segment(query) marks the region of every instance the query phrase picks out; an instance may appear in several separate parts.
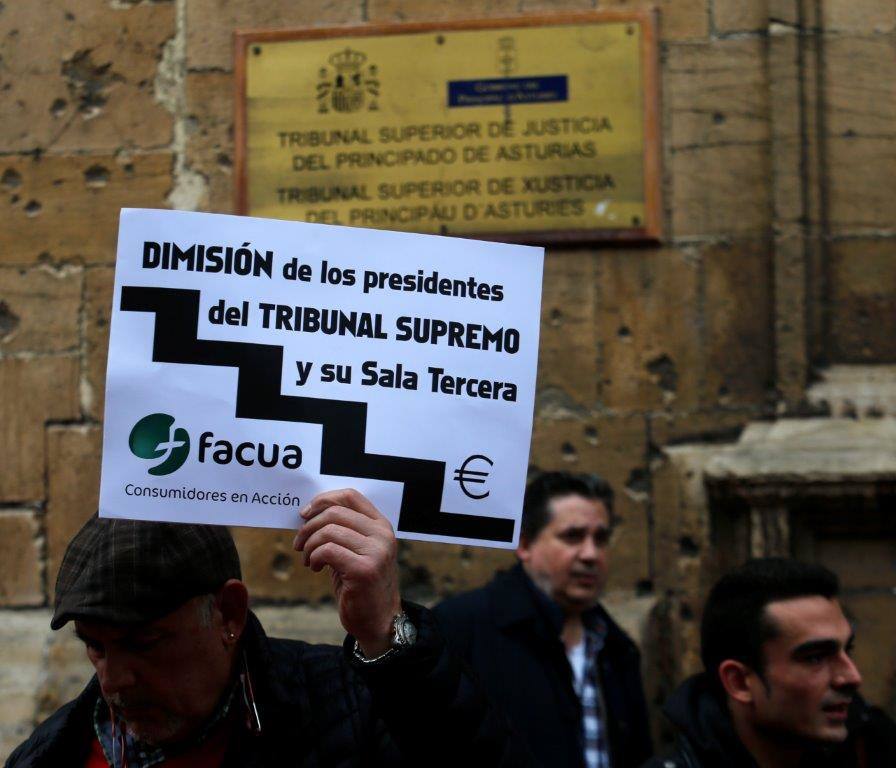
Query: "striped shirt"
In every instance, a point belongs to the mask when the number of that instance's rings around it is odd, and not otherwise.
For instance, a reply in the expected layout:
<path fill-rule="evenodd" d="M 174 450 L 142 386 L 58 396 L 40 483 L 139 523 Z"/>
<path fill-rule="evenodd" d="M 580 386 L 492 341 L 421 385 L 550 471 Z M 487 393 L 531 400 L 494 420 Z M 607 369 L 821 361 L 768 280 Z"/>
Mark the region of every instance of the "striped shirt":
<path fill-rule="evenodd" d="M 575 691 L 580 700 L 582 708 L 582 738 L 586 768 L 610 768 L 610 759 L 603 703 L 600 687 L 597 660 L 606 638 L 606 627 L 602 622 L 593 628 L 584 628 L 582 643 L 568 651 L 568 658 L 573 669 Z"/>

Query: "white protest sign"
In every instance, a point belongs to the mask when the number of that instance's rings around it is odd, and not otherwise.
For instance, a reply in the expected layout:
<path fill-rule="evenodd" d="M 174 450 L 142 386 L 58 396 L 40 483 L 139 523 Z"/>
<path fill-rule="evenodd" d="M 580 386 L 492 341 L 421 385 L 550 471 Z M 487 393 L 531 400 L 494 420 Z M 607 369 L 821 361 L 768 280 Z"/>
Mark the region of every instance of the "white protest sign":
<path fill-rule="evenodd" d="M 319 491 L 352 486 L 365 494 L 390 520 L 400 538 L 511 548 L 516 545 L 529 454 L 538 345 L 543 249 L 430 236 L 221 215 L 134 209 L 121 212 L 108 364 L 100 509 L 101 516 L 295 529 L 299 509 Z"/>

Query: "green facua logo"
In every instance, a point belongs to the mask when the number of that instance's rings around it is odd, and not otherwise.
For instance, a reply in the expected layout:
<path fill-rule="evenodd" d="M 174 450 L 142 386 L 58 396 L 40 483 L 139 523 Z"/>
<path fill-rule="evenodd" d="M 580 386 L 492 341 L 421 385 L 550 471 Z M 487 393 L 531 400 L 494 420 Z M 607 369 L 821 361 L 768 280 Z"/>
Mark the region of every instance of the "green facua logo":
<path fill-rule="evenodd" d="M 129 446 L 132 453 L 137 457 L 148 460 L 160 460 L 160 462 L 148 470 L 149 474 L 159 476 L 172 473 L 181 467 L 188 457 L 190 445 L 189 435 L 184 428 L 174 428 L 174 416 L 162 413 L 154 413 L 143 418 L 134 425 L 129 437 Z"/>

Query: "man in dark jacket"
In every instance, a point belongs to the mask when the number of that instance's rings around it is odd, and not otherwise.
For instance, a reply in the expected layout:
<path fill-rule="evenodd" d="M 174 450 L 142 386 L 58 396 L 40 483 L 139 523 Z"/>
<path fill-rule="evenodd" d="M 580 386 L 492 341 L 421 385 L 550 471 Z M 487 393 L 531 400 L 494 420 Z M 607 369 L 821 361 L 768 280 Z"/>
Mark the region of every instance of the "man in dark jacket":
<path fill-rule="evenodd" d="M 427 610 L 399 601 L 395 539 L 388 521 L 359 493 L 341 491 L 318 495 L 301 514 L 306 519 L 294 543 L 311 569 L 331 568 L 339 615 L 349 634 L 342 649 L 268 638 L 249 606 L 234 544 L 226 528 L 92 518 L 69 544 L 57 579 L 54 630 L 72 620 L 97 673 L 85 690 L 42 724 L 9 758 L 7 768 L 82 767 L 236 768 L 240 767 L 454 765 L 476 756 L 489 765 L 526 765 L 529 760 L 459 660 L 447 650 Z"/>
<path fill-rule="evenodd" d="M 576 767 L 624 768 L 640 766 L 652 751 L 637 647 L 597 602 L 607 573 L 607 549 L 612 527 L 612 489 L 597 476 L 544 472 L 530 482 L 525 497 L 517 567 L 498 575 L 483 588 L 446 600 L 434 610 L 452 645 L 470 663 L 491 695 L 504 709 L 541 764 L 551 768 Z"/>
<path fill-rule="evenodd" d="M 780 558 L 755 559 L 722 578 L 712 589 L 705 605 L 701 633 L 701 648 L 705 671 L 687 680 L 668 700 L 664 711 L 677 730 L 677 742 L 672 754 L 649 763 L 650 768 L 769 768 L 809 766 L 816 768 L 882 768 L 896 765 L 896 725 L 879 709 L 868 705 L 856 694 L 862 678 L 850 655 L 854 635 L 836 599 L 839 589 L 837 577 L 825 568 Z"/>

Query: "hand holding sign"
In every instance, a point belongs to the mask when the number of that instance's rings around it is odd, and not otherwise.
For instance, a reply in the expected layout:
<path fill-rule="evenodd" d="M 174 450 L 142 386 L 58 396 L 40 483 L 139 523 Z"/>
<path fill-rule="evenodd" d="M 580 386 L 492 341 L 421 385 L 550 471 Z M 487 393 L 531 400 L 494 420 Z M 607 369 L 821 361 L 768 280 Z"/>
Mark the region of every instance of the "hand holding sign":
<path fill-rule="evenodd" d="M 397 541 L 390 522 L 361 494 L 350 489 L 319 493 L 300 514 L 305 521 L 294 541 L 294 549 L 304 552 L 305 564 L 317 572 L 330 566 L 337 606 L 341 622 L 346 631 L 357 639 L 366 657 L 373 658 L 389 650 L 391 646 L 392 620 L 401 610 L 398 582 Z"/>

